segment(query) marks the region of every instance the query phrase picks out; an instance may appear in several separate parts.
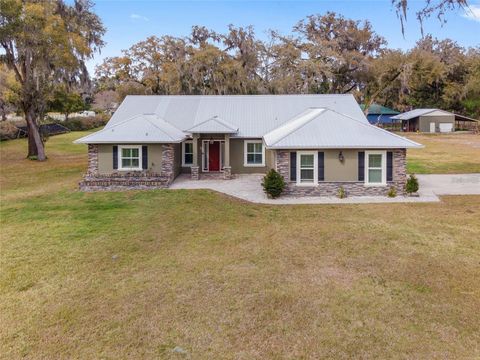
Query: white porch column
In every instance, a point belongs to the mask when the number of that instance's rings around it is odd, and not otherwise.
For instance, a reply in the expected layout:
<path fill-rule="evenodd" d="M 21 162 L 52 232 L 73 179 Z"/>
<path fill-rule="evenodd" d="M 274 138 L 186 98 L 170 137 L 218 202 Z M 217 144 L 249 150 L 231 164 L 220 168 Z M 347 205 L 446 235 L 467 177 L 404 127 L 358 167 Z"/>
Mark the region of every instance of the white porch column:
<path fill-rule="evenodd" d="M 224 154 L 224 179 L 231 179 L 231 175 L 230 156 L 230 134 L 225 134 Z"/>
<path fill-rule="evenodd" d="M 198 180 L 199 178 L 198 154 L 198 141 L 199 135 L 197 134 L 192 134 L 192 144 L 193 160 L 191 168 L 191 179 L 194 180 Z"/>

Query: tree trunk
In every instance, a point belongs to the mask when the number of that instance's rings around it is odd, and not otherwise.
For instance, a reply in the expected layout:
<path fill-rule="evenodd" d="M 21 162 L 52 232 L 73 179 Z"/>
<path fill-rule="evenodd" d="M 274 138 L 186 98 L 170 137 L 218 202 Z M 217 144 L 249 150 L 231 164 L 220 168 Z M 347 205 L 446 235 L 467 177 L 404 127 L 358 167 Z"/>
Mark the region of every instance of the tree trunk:
<path fill-rule="evenodd" d="M 44 145 L 41 138 L 38 125 L 35 120 L 35 117 L 32 110 L 27 110 L 29 111 L 25 111 L 25 115 L 27 124 L 28 132 L 28 158 L 36 156 L 37 160 L 42 161 L 46 160 Z"/>

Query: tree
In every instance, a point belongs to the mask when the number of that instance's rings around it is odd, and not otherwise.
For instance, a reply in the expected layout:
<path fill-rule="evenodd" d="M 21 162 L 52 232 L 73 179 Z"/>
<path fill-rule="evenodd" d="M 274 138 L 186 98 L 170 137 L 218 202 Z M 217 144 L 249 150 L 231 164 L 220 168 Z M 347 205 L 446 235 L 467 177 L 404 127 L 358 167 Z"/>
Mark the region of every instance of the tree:
<path fill-rule="evenodd" d="M 437 18 L 442 22 L 446 22 L 445 17 L 445 13 L 452 10 L 466 8 L 468 7 L 468 0 L 425 0 L 425 4 L 423 8 L 416 12 L 416 18 L 420 23 L 421 31 L 423 37 L 423 21 L 431 16 L 436 14 Z M 407 19 L 407 13 L 409 0 L 392 0 L 392 3 L 396 10 L 397 15 L 400 20 L 401 24 L 401 29 L 403 35 L 404 33 L 404 26 Z"/>
<path fill-rule="evenodd" d="M 53 111 L 57 111 L 65 115 L 65 120 L 68 120 L 69 114 L 85 109 L 86 105 L 82 97 L 79 93 L 72 91 L 68 91 L 64 86 L 60 86 L 59 88 L 54 91 L 53 98 L 49 102 L 49 110 Z"/>
<path fill-rule="evenodd" d="M 99 18 L 91 11 L 92 3 L 88 0 L 74 0 L 73 5 L 68 5 L 62 0 L 49 1 L 19 0 L 0 0 L 0 6 L 2 10 L 0 20 L 0 43 L 5 53 L 0 59 L 15 73 L 16 79 L 20 85 L 19 94 L 19 102 L 24 113 L 28 129 L 28 157 L 42 160 L 46 159 L 44 145 L 39 132 L 39 123 L 43 116 L 48 105 L 48 98 L 55 84 L 64 83 L 71 85 L 77 83 L 84 84 L 89 81 L 88 72 L 84 62 L 93 55 L 94 51 L 104 45 L 101 38 L 105 30 Z"/>

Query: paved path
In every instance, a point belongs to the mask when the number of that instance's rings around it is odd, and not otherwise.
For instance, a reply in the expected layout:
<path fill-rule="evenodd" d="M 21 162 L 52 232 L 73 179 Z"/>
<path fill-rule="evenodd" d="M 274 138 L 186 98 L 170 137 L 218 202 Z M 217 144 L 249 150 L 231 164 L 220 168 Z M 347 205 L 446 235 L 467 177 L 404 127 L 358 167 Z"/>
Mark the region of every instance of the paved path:
<path fill-rule="evenodd" d="M 275 200 L 267 198 L 262 189 L 261 184 L 262 175 L 238 175 L 235 179 L 227 181 L 223 180 L 204 180 L 192 181 L 188 175 L 180 175 L 169 188 L 174 189 L 209 189 L 224 193 L 237 198 L 255 203 L 274 204 L 341 204 L 364 203 L 387 203 L 410 202 L 436 202 L 440 201 L 437 195 L 459 195 L 480 194 L 480 174 L 460 174 L 458 175 L 418 175 L 420 186 L 420 197 L 406 197 L 400 196 L 393 198 L 375 196 L 357 197 L 349 197 L 345 199 L 339 199 L 335 197 L 281 197 Z"/>
<path fill-rule="evenodd" d="M 473 195 L 475 194 L 480 195 L 480 174 L 441 174 L 421 175 L 417 175 L 420 187 L 419 192 L 421 194 L 427 195 L 431 194 L 440 195 Z"/>

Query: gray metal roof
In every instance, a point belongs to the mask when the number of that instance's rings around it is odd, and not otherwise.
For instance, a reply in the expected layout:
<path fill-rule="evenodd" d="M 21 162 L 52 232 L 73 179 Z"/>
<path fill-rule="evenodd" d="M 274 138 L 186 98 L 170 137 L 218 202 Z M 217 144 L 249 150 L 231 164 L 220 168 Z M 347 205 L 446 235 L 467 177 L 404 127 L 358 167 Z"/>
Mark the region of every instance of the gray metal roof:
<path fill-rule="evenodd" d="M 453 115 L 453 114 L 443 110 L 439 109 L 417 109 L 399 114 L 390 118 L 400 120 L 407 120 L 415 118 L 421 116 L 423 116 L 435 111 L 439 111 L 443 113 L 445 113 L 445 115 Z"/>
<path fill-rule="evenodd" d="M 193 126 L 192 128 L 186 130 L 186 132 L 193 133 L 224 133 L 233 134 L 238 132 L 238 127 L 229 123 L 222 119 L 217 116 L 213 117 Z"/>
<path fill-rule="evenodd" d="M 101 130 L 76 140 L 75 143 L 163 143 L 170 143 L 181 142 L 185 137 L 184 133 L 162 119 L 158 115 L 152 114 L 140 114 L 132 117 L 126 120 L 112 125 Z"/>
<path fill-rule="evenodd" d="M 238 132 L 232 136 L 258 138 L 281 125 L 307 109 L 312 107 L 333 109 L 356 119 L 361 122 L 369 123 L 352 95 L 345 95 L 243 95 L 221 96 L 187 96 L 183 95 L 175 96 L 127 96 L 110 120 L 105 128 L 109 128 L 136 115 L 143 113 L 152 113 L 156 114 L 166 121 L 182 131 L 186 131 L 212 117 L 217 116 L 224 121 L 238 128 Z"/>
<path fill-rule="evenodd" d="M 351 117 L 329 109 L 313 108 L 303 112 L 288 122 L 274 130 L 266 134 L 263 138 L 267 148 L 278 149 L 318 149 L 337 148 L 341 149 L 352 148 L 363 148 L 367 149 L 382 148 L 417 148 L 423 146 L 415 142 Z"/>

